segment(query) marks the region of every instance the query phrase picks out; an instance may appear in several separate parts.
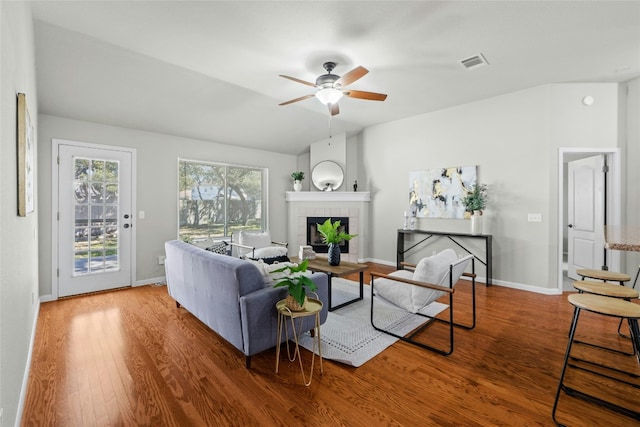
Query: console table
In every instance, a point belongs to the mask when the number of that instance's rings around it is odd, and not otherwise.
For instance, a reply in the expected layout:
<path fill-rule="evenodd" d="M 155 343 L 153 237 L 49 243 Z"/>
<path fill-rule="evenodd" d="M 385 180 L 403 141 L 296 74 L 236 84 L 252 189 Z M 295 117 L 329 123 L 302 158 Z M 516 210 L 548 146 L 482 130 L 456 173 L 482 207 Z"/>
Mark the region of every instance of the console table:
<path fill-rule="evenodd" d="M 476 259 L 486 267 L 486 286 L 492 286 L 492 235 L 483 234 L 479 235 L 464 233 L 447 232 L 420 230 L 398 229 L 397 242 L 397 268 L 400 269 L 406 253 L 420 245 L 430 243 L 429 240 L 433 237 L 446 237 L 469 254 L 473 255 Z M 480 239 L 485 241 L 485 260 L 479 258 L 477 254 L 473 253 L 458 241 L 462 239 Z M 408 248 L 405 248 L 405 235 L 422 235 L 426 236 Z"/>

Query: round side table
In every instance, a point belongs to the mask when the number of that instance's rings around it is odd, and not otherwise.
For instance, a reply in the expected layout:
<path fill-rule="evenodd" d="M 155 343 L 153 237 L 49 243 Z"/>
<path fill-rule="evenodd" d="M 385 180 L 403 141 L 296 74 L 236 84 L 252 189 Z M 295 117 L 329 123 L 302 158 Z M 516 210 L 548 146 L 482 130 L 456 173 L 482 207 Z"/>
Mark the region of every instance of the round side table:
<path fill-rule="evenodd" d="M 316 349 L 318 349 L 320 368 L 320 373 L 323 373 L 320 333 L 320 312 L 324 304 L 318 299 L 309 297 L 302 311 L 292 311 L 287 307 L 285 299 L 281 300 L 276 303 L 276 308 L 278 312 L 278 325 L 276 355 L 276 363 L 275 372 L 278 373 L 282 332 L 283 328 L 285 331 L 288 360 L 292 362 L 298 358 L 303 379 L 305 386 L 309 386 L 312 380 Z M 300 354 L 299 343 L 299 335 L 305 331 L 300 331 L 303 322 L 299 322 L 298 328 L 296 328 L 295 319 L 300 319 L 310 316 L 315 316 L 313 340 L 313 345 L 312 358 L 308 382 L 307 382 Z M 289 333 L 286 318 L 290 319 L 291 326 L 295 345 L 296 346 L 292 357 L 289 346 Z"/>

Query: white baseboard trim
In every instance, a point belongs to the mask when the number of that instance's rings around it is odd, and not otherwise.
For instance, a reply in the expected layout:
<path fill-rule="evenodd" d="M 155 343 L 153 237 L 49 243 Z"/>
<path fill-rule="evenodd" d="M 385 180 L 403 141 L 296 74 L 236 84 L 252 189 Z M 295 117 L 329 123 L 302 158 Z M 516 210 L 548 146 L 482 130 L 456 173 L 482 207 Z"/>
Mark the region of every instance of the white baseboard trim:
<path fill-rule="evenodd" d="M 40 301 L 38 300 L 35 310 L 35 314 L 31 332 L 30 341 L 22 384 L 19 399 L 15 425 L 17 426 L 21 425 L 21 419 L 24 408 L 29 377 L 36 332 L 39 317 Z"/>
<path fill-rule="evenodd" d="M 166 279 L 165 275 L 160 277 L 143 279 L 143 280 L 136 281 L 133 285 L 133 287 L 143 286 L 148 285 L 166 285 Z"/>
<path fill-rule="evenodd" d="M 494 285 L 506 287 L 514 289 L 543 294 L 548 295 L 561 295 L 562 293 L 556 288 L 546 288 L 524 284 L 511 282 L 500 280 L 493 278 L 491 283 Z M 396 262 L 391 261 L 368 258 L 361 262 L 371 262 L 391 266 L 395 266 Z M 487 280 L 485 277 L 477 276 L 476 280 L 483 283 Z M 462 280 L 470 280 L 469 278 L 463 277 Z"/>

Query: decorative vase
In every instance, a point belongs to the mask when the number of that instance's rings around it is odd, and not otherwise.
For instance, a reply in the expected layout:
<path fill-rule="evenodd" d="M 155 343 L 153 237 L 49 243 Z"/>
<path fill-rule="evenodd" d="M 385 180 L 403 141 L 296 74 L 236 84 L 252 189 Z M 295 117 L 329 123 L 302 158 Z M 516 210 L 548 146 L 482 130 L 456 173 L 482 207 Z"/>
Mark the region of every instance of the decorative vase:
<path fill-rule="evenodd" d="M 474 235 L 478 235 L 482 234 L 482 216 L 481 211 L 473 211 L 472 215 L 471 216 L 471 234 Z"/>
<path fill-rule="evenodd" d="M 334 243 L 330 243 L 328 249 L 328 261 L 329 265 L 334 266 L 338 266 L 340 263 L 340 249 L 339 245 Z"/>
<path fill-rule="evenodd" d="M 293 312 L 298 312 L 304 310 L 304 307 L 308 300 L 306 296 L 305 295 L 304 302 L 301 306 L 298 302 L 292 295 L 288 294 L 286 298 L 286 306 Z"/>
<path fill-rule="evenodd" d="M 294 191 L 298 192 L 302 190 L 302 182 L 299 180 L 295 180 L 293 185 Z"/>

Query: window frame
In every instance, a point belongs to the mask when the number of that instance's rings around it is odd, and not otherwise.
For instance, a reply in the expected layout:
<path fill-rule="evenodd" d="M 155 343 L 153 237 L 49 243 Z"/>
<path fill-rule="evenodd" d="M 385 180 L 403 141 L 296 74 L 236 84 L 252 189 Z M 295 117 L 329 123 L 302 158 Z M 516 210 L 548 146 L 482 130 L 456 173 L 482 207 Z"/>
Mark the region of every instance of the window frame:
<path fill-rule="evenodd" d="M 189 158 L 177 157 L 177 178 L 176 176 L 177 189 L 176 193 L 177 199 L 177 239 L 181 240 L 181 226 L 180 221 L 181 201 L 180 194 L 181 166 L 183 162 L 216 167 L 225 167 L 224 182 L 225 189 L 227 186 L 227 176 L 228 168 L 236 168 L 252 170 L 261 172 L 262 181 L 260 190 L 261 192 L 261 208 L 260 231 L 268 231 L 269 193 L 268 195 L 269 170 L 267 167 L 246 165 L 195 159 Z M 203 241 L 216 240 L 230 241 L 232 233 L 229 229 L 228 211 L 229 207 L 225 201 L 224 214 L 224 231 L 222 236 L 213 236 L 209 239 L 198 239 L 197 242 Z"/>

